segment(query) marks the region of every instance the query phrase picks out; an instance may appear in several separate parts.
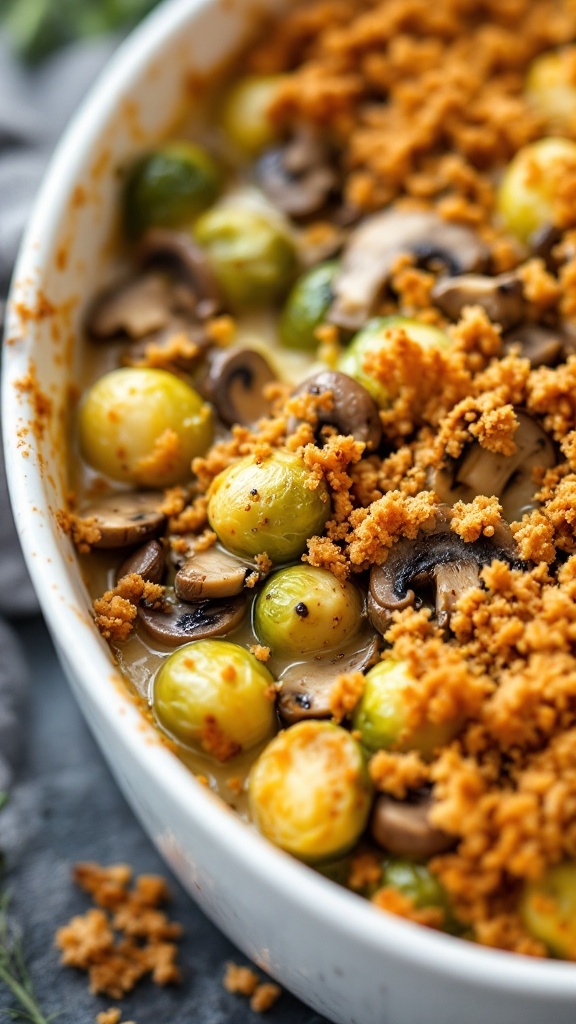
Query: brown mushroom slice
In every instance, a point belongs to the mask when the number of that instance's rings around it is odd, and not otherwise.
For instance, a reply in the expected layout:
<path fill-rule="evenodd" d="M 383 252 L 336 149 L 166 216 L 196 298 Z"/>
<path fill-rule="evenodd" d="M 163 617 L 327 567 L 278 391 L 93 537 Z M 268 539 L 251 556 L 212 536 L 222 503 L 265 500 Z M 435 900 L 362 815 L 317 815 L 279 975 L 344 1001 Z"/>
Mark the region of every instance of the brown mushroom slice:
<path fill-rule="evenodd" d="M 193 601 L 234 596 L 242 592 L 248 576 L 257 571 L 255 566 L 217 547 L 212 547 L 205 551 L 193 554 L 176 574 L 174 584 L 176 595 L 182 600 Z"/>
<path fill-rule="evenodd" d="M 503 339 L 505 352 L 508 353 L 512 350 L 518 350 L 521 357 L 529 359 L 532 369 L 541 366 L 556 366 L 565 356 L 565 350 L 572 351 L 574 346 L 574 339 L 566 330 L 564 326 L 552 327 L 530 322 L 526 322 L 517 326 L 506 334 Z"/>
<path fill-rule="evenodd" d="M 87 330 L 92 338 L 98 340 L 106 340 L 122 336 L 137 339 L 167 327 L 173 317 L 175 304 L 173 286 L 165 276 L 155 273 L 151 273 L 124 281 L 99 294 L 90 307 L 87 318 Z M 189 314 L 193 313 L 194 303 L 180 295 L 179 309 L 187 305 Z"/>
<path fill-rule="evenodd" d="M 139 604 L 138 613 L 141 622 L 146 631 L 157 641 L 168 646 L 178 646 L 195 640 L 226 635 L 243 621 L 248 605 L 247 598 L 243 595 L 234 597 L 193 603 L 167 599 L 165 611 L 152 609 L 143 604 Z"/>
<path fill-rule="evenodd" d="M 323 370 L 306 379 L 294 392 L 294 396 L 306 395 L 321 395 L 327 392 L 332 393 L 332 409 L 318 409 L 318 426 L 327 425 L 334 426 L 342 435 L 353 435 L 356 440 L 365 443 L 367 451 L 375 451 L 379 446 L 382 435 L 382 430 L 378 406 L 372 397 L 364 387 L 347 375 L 337 371 Z M 300 421 L 295 417 L 290 417 L 287 426 L 287 434 L 294 433 Z"/>
<path fill-rule="evenodd" d="M 479 569 L 498 558 L 516 567 L 523 567 L 512 534 L 505 524 L 499 524 L 492 538 L 482 537 L 468 544 L 450 528 L 452 514 L 449 508 L 437 508 L 413 539 L 402 539 L 392 547 L 385 564 L 371 568 L 368 599 L 368 615 L 374 627 L 384 634 L 392 622 L 393 613 L 417 604 L 416 589 L 425 595 L 436 586 L 435 604 L 440 623 L 445 629 L 448 625 L 450 613 L 457 600 L 472 586 L 477 586 Z M 457 569 L 451 572 L 446 569 L 451 564 Z M 478 570 L 473 570 L 472 561 Z"/>
<path fill-rule="evenodd" d="M 281 685 L 278 701 L 278 710 L 283 722 L 289 725 L 304 719 L 332 718 L 334 714 L 332 696 L 338 675 L 345 673 L 364 671 L 377 661 L 379 653 L 379 639 L 372 634 L 364 644 L 357 642 L 354 648 L 328 655 L 326 654 L 312 658 L 307 662 L 289 666 L 278 676 Z"/>
<path fill-rule="evenodd" d="M 376 798 L 370 824 L 370 831 L 377 844 L 387 851 L 397 856 L 424 860 L 448 850 L 455 845 L 456 838 L 434 827 L 429 820 L 429 813 L 433 802 L 427 794 L 415 794 L 413 798 L 405 801 L 399 801 L 386 794 L 381 794 Z"/>
<path fill-rule="evenodd" d="M 316 130 L 302 124 L 294 136 L 285 146 L 269 150 L 259 159 L 256 170 L 258 182 L 276 208 L 291 217 L 302 218 L 318 212 L 325 206 L 338 185 L 338 177 L 325 144 Z"/>
<path fill-rule="evenodd" d="M 521 322 L 527 311 L 522 282 L 515 273 L 507 273 L 493 277 L 474 274 L 468 274 L 440 279 L 431 290 L 431 298 L 435 305 L 452 321 L 458 321 L 464 308 L 468 306 L 480 306 L 492 322 L 499 324 L 505 330 Z"/>
<path fill-rule="evenodd" d="M 256 351 L 248 348 L 225 349 L 214 354 L 207 376 L 202 385 L 202 391 L 205 397 L 213 403 L 222 421 L 229 426 L 237 423 L 247 426 L 270 414 L 270 402 L 264 395 L 265 386 L 277 380 L 276 375 L 263 355 Z"/>
<path fill-rule="evenodd" d="M 525 512 L 537 507 L 534 496 L 537 486 L 534 480 L 534 470 L 552 468 L 557 462 L 554 446 L 548 436 L 534 419 L 522 410 L 515 410 L 519 425 L 515 433 L 516 452 L 509 456 L 489 451 L 477 442 L 472 443 L 460 459 L 432 471 L 428 482 L 443 503 L 451 504 L 460 500 L 468 502 L 478 495 L 497 496 L 502 506 L 504 517 L 510 522 L 519 520 Z"/>
<path fill-rule="evenodd" d="M 211 316 L 221 307 L 221 296 L 215 276 L 204 251 L 196 244 L 188 233 L 176 231 L 165 228 L 154 228 L 145 233 L 139 245 L 137 254 L 141 265 L 144 269 L 165 269 L 195 297 L 194 308 L 196 314 L 201 320 Z"/>
<path fill-rule="evenodd" d="M 117 574 L 117 579 L 135 573 L 150 582 L 160 584 L 164 576 L 166 565 L 166 561 L 162 546 L 155 540 L 147 542 L 131 554 L 121 565 Z"/>
<path fill-rule="evenodd" d="M 100 532 L 100 539 L 91 545 L 95 548 L 112 549 L 132 546 L 150 539 L 160 532 L 165 521 L 165 516 L 159 509 L 163 496 L 157 492 L 120 492 L 103 497 L 96 503 L 83 509 L 80 518 L 96 526 Z"/>
<path fill-rule="evenodd" d="M 421 261 L 429 264 L 433 261 L 445 267 L 447 272 L 454 275 L 482 269 L 487 259 L 487 250 L 474 232 L 463 226 L 446 222 L 431 212 L 390 210 L 375 214 L 361 222 L 351 233 L 343 253 L 339 272 L 333 283 L 334 300 L 327 317 L 330 321 L 346 329 L 356 330 L 362 327 L 374 310 L 375 306 L 387 283 L 395 261 L 400 254 L 413 254 Z"/>

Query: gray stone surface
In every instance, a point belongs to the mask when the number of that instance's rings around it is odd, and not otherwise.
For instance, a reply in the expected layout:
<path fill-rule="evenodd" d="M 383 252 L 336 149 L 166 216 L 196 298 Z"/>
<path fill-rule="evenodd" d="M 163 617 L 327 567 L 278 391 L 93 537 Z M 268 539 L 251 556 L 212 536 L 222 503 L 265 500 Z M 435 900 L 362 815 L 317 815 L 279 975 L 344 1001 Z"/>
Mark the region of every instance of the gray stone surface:
<path fill-rule="evenodd" d="M 12 917 L 23 930 L 24 944 L 38 999 L 46 1014 L 56 1013 L 58 1024 L 94 1024 L 96 1013 L 116 1003 L 108 998 L 90 996 L 84 974 L 60 966 L 53 942 L 55 928 L 91 905 L 88 897 L 73 886 L 69 875 L 74 862 L 91 859 L 102 863 L 129 862 L 136 872 L 168 872 L 120 794 L 81 717 L 61 673 L 49 639 L 40 618 L 16 624 L 31 674 L 30 698 L 20 718 L 21 732 L 20 760 L 8 805 L 0 815 L 0 846 L 6 854 L 5 886 L 12 891 Z M 254 1024 L 258 1019 L 273 1024 L 324 1024 L 324 1019 L 286 993 L 264 1018 L 252 1013 L 245 998 L 228 994 L 221 985 L 226 960 L 245 963 L 245 958 L 217 931 L 174 880 L 169 879 L 174 898 L 171 915 L 185 926 L 185 936 L 181 944 L 182 986 L 172 989 L 158 989 L 146 980 L 121 1003 L 125 1019 L 142 1024 Z M 0 982 L 0 1021 L 13 1004 Z"/>

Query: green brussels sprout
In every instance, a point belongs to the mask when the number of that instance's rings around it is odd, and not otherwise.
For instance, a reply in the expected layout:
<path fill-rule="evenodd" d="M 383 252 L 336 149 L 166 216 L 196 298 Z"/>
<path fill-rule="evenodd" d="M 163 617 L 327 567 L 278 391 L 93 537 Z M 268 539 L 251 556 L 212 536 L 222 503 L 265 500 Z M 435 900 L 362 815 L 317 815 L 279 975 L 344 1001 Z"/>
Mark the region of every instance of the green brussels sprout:
<path fill-rule="evenodd" d="M 153 705 L 158 721 L 167 732 L 186 745 L 200 747 L 223 761 L 270 738 L 275 731 L 274 680 L 268 669 L 243 647 L 226 640 L 204 639 L 181 646 L 162 665 L 154 681 Z"/>
<path fill-rule="evenodd" d="M 250 558 L 265 551 L 275 564 L 295 560 L 305 551 L 307 538 L 322 532 L 332 510 L 326 485 L 322 482 L 314 489 L 310 489 L 310 474 L 300 455 L 278 448 L 267 457 L 262 459 L 249 455 L 225 469 L 211 484 L 208 494 L 208 520 L 223 546 L 237 555 Z"/>
<path fill-rule="evenodd" d="M 287 655 L 310 655 L 331 650 L 341 645 L 355 633 L 360 623 L 363 609 L 360 593 L 352 583 L 340 583 L 331 572 L 308 565 L 300 564 L 279 571 L 269 578 L 259 595 L 254 607 L 254 629 L 259 639 L 275 653 Z"/>
<path fill-rule="evenodd" d="M 543 942 L 555 957 L 572 959 L 576 958 L 576 861 L 566 861 L 557 865 L 549 867 L 542 878 L 526 883 L 520 899 L 519 909 L 522 920 L 531 935 Z"/>
<path fill-rule="evenodd" d="M 557 186 L 564 169 L 569 167 L 572 173 L 576 168 L 576 142 L 561 138 L 549 137 L 526 146 L 519 150 L 506 169 L 499 187 L 497 198 L 497 208 L 506 228 L 522 242 L 526 242 L 534 232 L 548 224 L 555 224 L 558 213 L 556 198 Z"/>
<path fill-rule="evenodd" d="M 354 712 L 353 726 L 360 734 L 362 743 L 371 753 L 381 749 L 393 749 L 401 751 L 417 750 L 423 757 L 429 757 L 437 747 L 445 745 L 455 736 L 462 726 L 461 718 L 438 723 L 427 721 L 415 727 L 409 727 L 404 691 L 416 683 L 404 662 L 387 657 L 369 670 L 366 676 L 364 692 Z"/>
<path fill-rule="evenodd" d="M 346 730 L 327 721 L 312 720 L 300 722 L 277 736 L 263 751 L 251 772 L 249 780 L 249 802 L 254 821 L 261 832 L 277 845 L 304 861 L 311 862 L 334 859 L 352 848 L 365 828 L 371 805 L 372 791 L 364 757 L 358 744 Z"/>
<path fill-rule="evenodd" d="M 215 202 L 221 190 L 223 178 L 221 171 L 210 155 L 197 145 L 183 141 L 169 143 L 142 157 L 133 165 L 125 183 L 123 201 L 125 229 L 129 237 L 136 238 L 152 226 L 170 227 L 189 227 L 202 212 Z"/>
<path fill-rule="evenodd" d="M 338 261 L 330 261 L 315 266 L 299 278 L 293 287 L 286 301 L 279 322 L 280 340 L 286 348 L 314 352 L 318 344 L 314 331 L 324 320 L 333 298 L 332 283 L 339 268 Z"/>
<path fill-rule="evenodd" d="M 240 79 L 233 84 L 224 99 L 220 120 L 223 130 L 236 148 L 249 156 L 257 156 L 260 152 L 274 143 L 277 136 L 277 131 L 269 115 L 270 108 L 277 96 L 285 76 L 279 75 L 251 75 Z"/>
<path fill-rule="evenodd" d="M 451 344 L 450 337 L 437 328 L 397 315 L 372 319 L 355 335 L 338 362 L 338 369 L 356 380 L 364 386 L 383 410 L 389 407 L 390 399 L 385 384 L 377 380 L 364 368 L 366 357 L 379 352 L 389 344 L 390 332 L 401 328 L 414 341 L 424 348 L 448 349 Z"/>
<path fill-rule="evenodd" d="M 417 908 L 434 907 L 445 909 L 447 904 L 446 893 L 438 880 L 430 871 L 426 865 L 420 864 L 399 857 L 386 859 L 383 864 L 382 884 L 395 889 L 411 900 Z"/>
<path fill-rule="evenodd" d="M 297 268 L 297 262 L 294 244 L 279 222 L 259 211 L 229 202 L 207 211 L 197 222 L 195 232 L 196 240 L 206 251 L 216 277 L 227 300 L 235 308 L 264 306 L 281 298 L 289 288 Z"/>
<path fill-rule="evenodd" d="M 529 67 L 525 85 L 525 93 L 533 108 L 547 119 L 549 125 L 556 129 L 569 129 L 574 126 L 576 106 L 576 84 L 573 78 L 573 64 L 576 47 L 571 46 L 559 51 L 550 51 L 537 56 Z"/>
<path fill-rule="evenodd" d="M 162 488 L 184 480 L 191 475 L 190 460 L 206 451 L 212 441 L 213 429 L 211 408 L 190 386 L 167 371 L 143 368 L 120 368 L 106 374 L 95 382 L 83 397 L 79 411 L 79 435 L 81 454 L 92 467 L 116 480 L 146 487 Z"/>

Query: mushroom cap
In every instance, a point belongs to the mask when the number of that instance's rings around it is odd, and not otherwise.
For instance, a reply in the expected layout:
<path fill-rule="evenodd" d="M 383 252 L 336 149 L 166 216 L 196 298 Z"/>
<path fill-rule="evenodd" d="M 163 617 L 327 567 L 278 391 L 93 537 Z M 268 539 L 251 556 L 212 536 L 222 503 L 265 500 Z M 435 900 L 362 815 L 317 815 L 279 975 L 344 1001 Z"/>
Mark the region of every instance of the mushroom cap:
<path fill-rule="evenodd" d="M 434 469 L 429 475 L 429 485 L 443 502 L 451 504 L 459 500 L 468 502 L 478 495 L 496 496 L 500 501 L 504 516 L 508 522 L 521 520 L 524 513 L 536 507 L 534 496 L 537 487 L 532 474 L 535 468 L 546 469 L 556 466 L 557 458 L 553 443 L 534 418 L 523 410 L 516 409 L 515 414 L 519 424 L 514 436 L 516 451 L 511 455 L 492 452 L 482 446 L 476 441 L 469 445 L 458 460 L 448 460 L 445 466 Z"/>
<path fill-rule="evenodd" d="M 386 794 L 379 794 L 374 804 L 370 825 L 371 834 L 380 847 L 397 856 L 424 860 L 448 850 L 455 845 L 456 839 L 433 826 L 428 818 L 432 802 L 428 792 L 413 795 L 412 799 L 400 801 Z"/>
<path fill-rule="evenodd" d="M 213 546 L 207 550 L 193 554 L 176 574 L 174 585 L 177 597 L 185 601 L 193 601 L 234 596 L 242 592 L 248 576 L 257 571 L 253 563 L 249 563 L 230 553 Z"/>
<path fill-rule="evenodd" d="M 176 286 L 164 275 L 154 272 L 150 272 L 126 279 L 99 293 L 89 307 L 86 319 L 87 331 L 92 339 L 100 341 L 126 336 L 132 339 L 138 339 L 167 328 L 175 317 L 183 315 L 189 318 L 194 313 L 195 305 L 193 298 L 187 290 Z"/>
<path fill-rule="evenodd" d="M 455 321 L 459 319 L 464 308 L 468 306 L 479 306 L 484 310 L 491 321 L 498 324 L 505 330 L 521 322 L 527 311 L 527 304 L 524 295 L 522 282 L 515 272 L 492 276 L 473 274 L 464 274 L 454 277 L 440 278 L 432 288 L 431 298 L 434 303 L 450 320 Z"/>
<path fill-rule="evenodd" d="M 117 492 L 104 496 L 95 503 L 82 509 L 81 520 L 94 524 L 100 531 L 100 540 L 91 544 L 93 548 L 112 549 L 126 547 L 142 543 L 159 533 L 165 521 L 165 516 L 159 509 L 162 499 L 162 494 L 155 492 Z"/>
<path fill-rule="evenodd" d="M 136 573 L 149 582 L 161 584 L 166 568 L 166 559 L 161 545 L 155 539 L 147 542 L 135 551 L 123 562 L 118 571 L 117 578 Z"/>
<path fill-rule="evenodd" d="M 331 410 L 319 409 L 317 413 L 319 427 L 327 424 L 333 426 L 343 435 L 353 435 L 356 440 L 365 443 L 367 452 L 378 449 L 382 436 L 382 430 L 378 406 L 367 390 L 362 385 L 346 374 L 331 370 L 323 370 L 307 378 L 294 392 L 295 396 L 307 394 L 320 395 L 330 391 L 332 395 L 332 406 Z M 287 426 L 287 434 L 292 433 L 296 430 L 299 420 L 294 416 L 289 419 Z"/>
<path fill-rule="evenodd" d="M 214 404 L 219 416 L 226 425 L 231 426 L 236 423 L 247 426 L 270 414 L 270 403 L 264 394 L 265 386 L 275 381 L 276 375 L 263 355 L 255 350 L 247 348 L 232 348 L 215 352 L 211 358 L 209 371 L 202 385 L 202 391 L 205 397 Z"/>
<path fill-rule="evenodd" d="M 372 314 L 376 302 L 385 287 L 397 257 L 401 254 L 414 254 L 423 262 L 429 263 L 433 260 L 444 265 L 449 273 L 456 274 L 479 270 L 486 263 L 487 250 L 476 234 L 468 228 L 444 221 L 434 213 L 426 211 L 387 210 L 366 218 L 351 233 L 343 253 L 340 271 L 333 282 L 334 300 L 327 319 L 345 329 L 358 330 Z"/>
<path fill-rule="evenodd" d="M 196 315 L 202 320 L 215 314 L 222 305 L 222 301 L 217 281 L 206 254 L 187 232 L 176 231 L 165 228 L 153 228 L 144 235 L 139 244 L 137 254 L 142 269 L 158 268 L 166 270 L 193 295 Z"/>
<path fill-rule="evenodd" d="M 247 609 L 247 598 L 243 595 L 235 597 L 201 601 L 193 603 L 166 599 L 166 611 L 152 609 L 143 604 L 139 605 L 138 614 L 144 628 L 156 641 L 169 646 L 179 646 L 190 641 L 225 635 L 241 623 Z"/>
<path fill-rule="evenodd" d="M 324 719 L 333 717 L 335 711 L 331 700 L 339 674 L 365 670 L 377 661 L 379 653 L 379 639 L 371 631 L 362 644 L 361 638 L 355 638 L 354 646 L 346 650 L 315 657 L 304 663 L 292 665 L 279 675 L 280 688 L 278 702 L 278 711 L 283 721 L 289 725 L 304 719 Z"/>
<path fill-rule="evenodd" d="M 496 559 L 501 559 L 516 567 L 523 567 L 511 532 L 505 524 L 499 524 L 491 538 L 482 536 L 476 541 L 467 543 L 450 528 L 452 514 L 450 508 L 438 507 L 418 532 L 415 538 L 399 540 L 391 549 L 387 560 L 382 566 L 373 566 L 370 573 L 368 612 L 371 623 L 384 634 L 391 623 L 394 612 L 415 604 L 416 600 L 415 588 L 436 583 L 436 609 L 441 625 L 447 625 L 450 612 L 454 604 L 470 586 L 477 585 L 479 568 L 489 564 Z M 447 574 L 445 565 L 457 565 L 458 571 Z"/>
<path fill-rule="evenodd" d="M 557 325 L 547 325 L 528 321 L 519 324 L 507 332 L 503 339 L 505 352 L 509 353 L 513 349 L 519 349 L 520 356 L 529 360 L 532 368 L 540 366 L 556 366 L 568 354 L 574 351 L 575 339 L 567 324 Z"/>
<path fill-rule="evenodd" d="M 338 185 L 338 177 L 325 144 L 317 131 L 305 125 L 300 125 L 292 139 L 281 147 L 276 147 L 265 152 L 257 163 L 257 176 L 259 184 L 277 208 L 294 219 L 309 217 L 323 208 Z"/>

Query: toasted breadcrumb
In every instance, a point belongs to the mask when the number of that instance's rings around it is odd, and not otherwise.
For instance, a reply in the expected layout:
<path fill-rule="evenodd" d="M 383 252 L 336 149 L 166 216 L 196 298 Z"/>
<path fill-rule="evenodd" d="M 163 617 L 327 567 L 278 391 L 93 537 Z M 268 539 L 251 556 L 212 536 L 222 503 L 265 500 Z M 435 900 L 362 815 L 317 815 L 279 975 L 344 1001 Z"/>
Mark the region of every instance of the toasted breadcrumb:
<path fill-rule="evenodd" d="M 96 624 L 103 637 L 117 641 L 126 640 L 132 630 L 134 621 L 137 615 L 137 606 L 142 600 L 154 608 L 161 607 L 164 591 L 163 587 L 145 580 L 139 574 L 133 573 L 121 578 L 113 589 L 106 592 L 93 602 Z"/>
<path fill-rule="evenodd" d="M 250 1008 L 257 1013 L 262 1013 L 268 1011 L 280 997 L 282 989 L 277 984 L 270 982 L 261 982 L 256 972 L 250 968 L 230 962 L 226 966 L 226 970 L 223 981 L 223 986 L 228 992 L 245 996 L 250 998 Z"/>
<path fill-rule="evenodd" d="M 335 682 L 330 691 L 330 709 L 334 720 L 339 723 L 352 712 L 362 695 L 365 685 L 365 676 L 360 672 L 352 672 L 338 675 Z"/>
<path fill-rule="evenodd" d="M 469 503 L 458 501 L 453 505 L 450 528 L 460 536 L 466 542 L 475 542 L 480 536 L 493 537 L 496 528 L 502 520 L 501 515 L 502 509 L 496 497 L 487 497 L 480 494 Z"/>
<path fill-rule="evenodd" d="M 379 908 L 427 927 L 436 928 L 441 928 L 444 922 L 444 913 L 441 908 L 432 906 L 417 908 L 411 899 L 392 887 L 386 886 L 376 891 L 370 901 Z"/>
<path fill-rule="evenodd" d="M 125 865 L 113 865 L 105 869 L 96 863 L 82 863 L 75 867 L 73 876 L 78 885 L 91 894 L 97 906 L 78 916 L 56 931 L 55 942 L 61 952 L 61 964 L 88 971 L 90 992 L 118 999 L 133 989 L 143 975 L 150 974 L 155 983 L 161 985 L 177 983 L 180 979 L 180 971 L 176 964 L 177 947 L 172 940 L 181 937 L 182 929 L 178 923 L 169 921 L 165 913 L 158 908 L 170 897 L 164 879 L 154 875 L 139 875 L 132 889 L 128 888 L 132 879 L 131 869 Z M 111 1022 L 121 1019 L 116 1010 L 109 1010 L 107 1019 Z"/>
<path fill-rule="evenodd" d="M 67 511 L 63 509 L 56 510 L 56 519 L 63 532 L 69 536 L 81 554 L 85 554 L 89 553 L 93 545 L 98 543 L 101 538 L 101 532 L 96 523 L 96 518 L 83 518 L 72 512 Z"/>
<path fill-rule="evenodd" d="M 347 885 L 352 889 L 356 891 L 360 891 L 368 887 L 377 885 L 381 882 L 382 874 L 382 857 L 377 854 L 373 851 L 362 851 L 351 857 L 347 881 Z"/>
<path fill-rule="evenodd" d="M 265 662 L 269 660 L 271 652 L 269 647 L 257 643 L 250 645 L 249 648 L 258 661 Z"/>
<path fill-rule="evenodd" d="M 181 458 L 182 448 L 180 437 L 174 429 L 166 428 L 163 433 L 156 438 L 153 449 L 149 454 L 138 459 L 135 469 L 135 476 L 145 482 L 152 478 L 174 475 L 177 470 Z"/>
<path fill-rule="evenodd" d="M 225 734 L 219 725 L 215 717 L 211 715 L 206 715 L 202 725 L 200 741 L 203 749 L 219 761 L 224 762 L 238 755 L 242 749 L 240 745 Z"/>
<path fill-rule="evenodd" d="M 262 1013 L 266 1012 L 272 1008 L 282 994 L 282 990 L 277 984 L 270 982 L 259 983 L 250 999 L 250 1007 L 253 1012 L 258 1013 Z"/>
<path fill-rule="evenodd" d="M 96 1015 L 96 1024 L 135 1024 L 134 1021 L 121 1021 L 122 1013 L 120 1009 L 116 1008 L 111 1008 Z"/>
<path fill-rule="evenodd" d="M 375 787 L 378 791 L 385 792 L 401 800 L 405 798 L 410 790 L 417 789 L 429 782 L 430 773 L 429 766 L 424 762 L 416 751 L 401 753 L 384 750 L 380 750 L 373 755 L 369 762 L 369 773 Z"/>

